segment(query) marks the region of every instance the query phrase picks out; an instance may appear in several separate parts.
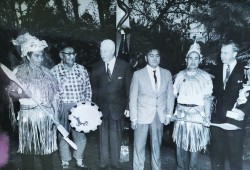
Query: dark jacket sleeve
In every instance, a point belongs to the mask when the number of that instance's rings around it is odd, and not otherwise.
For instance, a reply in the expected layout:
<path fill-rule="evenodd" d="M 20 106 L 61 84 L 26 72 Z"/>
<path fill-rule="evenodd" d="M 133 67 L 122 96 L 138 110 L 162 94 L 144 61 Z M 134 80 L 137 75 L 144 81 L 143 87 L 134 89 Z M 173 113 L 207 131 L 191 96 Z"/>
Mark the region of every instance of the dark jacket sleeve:
<path fill-rule="evenodd" d="M 126 89 L 127 103 L 126 110 L 129 110 L 129 94 L 130 90 L 131 80 L 133 75 L 133 71 L 131 66 L 129 65 L 131 64 L 128 64 L 128 68 L 127 68 L 125 80 L 126 82 Z"/>

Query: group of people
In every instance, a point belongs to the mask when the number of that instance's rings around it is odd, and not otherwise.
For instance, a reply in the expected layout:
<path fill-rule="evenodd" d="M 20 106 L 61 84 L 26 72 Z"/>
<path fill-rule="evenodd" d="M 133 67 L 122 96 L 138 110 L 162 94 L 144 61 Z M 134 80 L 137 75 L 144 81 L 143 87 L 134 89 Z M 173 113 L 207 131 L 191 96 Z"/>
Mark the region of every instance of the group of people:
<path fill-rule="evenodd" d="M 222 63 L 215 70 L 213 81 L 211 75 L 199 68 L 202 56 L 199 45 L 195 42 L 190 48 L 185 58 L 186 68 L 178 73 L 173 80 L 170 71 L 159 66 L 162 53 L 157 49 L 150 49 L 145 56 L 146 66 L 138 71 L 133 72 L 130 64 L 120 59 L 115 56 L 115 43 L 109 39 L 103 40 L 100 45 L 100 52 L 101 60 L 93 65 L 93 69 L 90 77 L 85 67 L 76 63 L 77 53 L 71 45 L 65 44 L 59 51 L 61 62 L 49 70 L 43 66 L 44 50 L 48 45 L 45 41 L 26 33 L 13 40 L 13 44 L 21 46 L 21 56 L 24 62 L 13 70 L 15 75 L 22 85 L 22 87 L 13 81 L 8 88 L 9 96 L 13 99 L 18 99 L 20 103 L 20 110 L 18 114 L 19 140 L 18 151 L 21 155 L 24 170 L 34 170 L 34 156 L 39 156 L 43 169 L 54 169 L 52 155 L 57 149 L 57 140 L 56 125 L 60 124 L 70 133 L 77 147 L 72 155 L 70 146 L 64 139 L 64 135 L 58 134 L 60 156 L 62 169 L 70 168 L 70 161 L 74 158 L 76 163 L 76 167 L 80 169 L 89 169 L 84 163 L 83 157 L 87 139 L 84 133 L 76 131 L 69 125 L 68 116 L 71 108 L 80 102 L 90 101 L 96 103 L 102 111 L 103 118 L 99 130 L 99 154 L 100 160 L 99 169 L 120 169 L 121 165 L 119 160 L 122 140 L 124 121 L 124 115 L 131 118 L 131 127 L 134 131 L 133 170 L 143 170 L 145 161 L 145 151 L 148 133 L 150 135 L 151 153 L 151 166 L 153 170 L 161 170 L 161 159 L 160 155 L 163 132 L 163 127 L 174 120 L 173 139 L 176 144 L 177 164 L 177 170 L 200 170 L 199 161 L 200 152 L 207 149 L 210 142 L 211 148 L 211 164 L 213 170 L 225 170 L 225 159 L 228 158 L 232 170 L 242 170 L 242 162 L 244 130 L 249 102 L 237 104 L 239 93 L 243 86 L 244 72 L 244 66 L 235 60 L 239 49 L 236 43 L 231 41 L 222 45 L 221 52 Z M 240 127 L 239 130 L 230 131 L 210 126 L 210 122 L 217 123 L 231 123 Z M 216 99 L 216 110 L 211 106 Z"/>

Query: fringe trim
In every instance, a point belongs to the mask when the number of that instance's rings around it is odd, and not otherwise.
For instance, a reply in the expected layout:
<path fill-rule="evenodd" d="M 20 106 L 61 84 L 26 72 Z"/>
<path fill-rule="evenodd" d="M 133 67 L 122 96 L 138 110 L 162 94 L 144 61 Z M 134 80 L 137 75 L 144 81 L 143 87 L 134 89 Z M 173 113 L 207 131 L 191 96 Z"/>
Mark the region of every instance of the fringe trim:
<path fill-rule="evenodd" d="M 180 122 L 176 122 L 175 125 L 173 135 L 173 139 L 177 146 L 178 147 L 182 148 L 186 151 L 195 152 L 203 150 L 201 149 L 206 149 L 207 144 L 209 143 L 210 137 L 210 133 L 209 128 L 203 127 L 204 126 L 200 124 L 196 124 L 187 122 L 183 122 L 179 121 Z"/>
<path fill-rule="evenodd" d="M 206 149 L 206 147 L 210 140 L 210 131 L 208 127 L 205 127 L 201 124 L 186 122 L 181 121 L 177 121 L 174 126 L 173 137 L 173 141 L 176 143 L 177 147 L 183 148 L 186 151 L 195 152 L 203 150 L 201 149 Z M 189 120 L 202 121 L 203 119 L 201 114 L 199 113 L 204 112 L 204 107 L 196 107 L 191 109 L 187 107 L 177 107 L 176 113 L 174 114 L 182 114 L 184 115 L 183 119 Z M 196 110 L 195 112 L 193 111 Z"/>
<path fill-rule="evenodd" d="M 14 132 L 15 131 L 17 130 L 17 123 L 18 125 L 17 121 L 14 109 L 14 106 L 12 98 L 9 96 L 9 95 L 8 93 L 9 103 L 9 117 L 11 122 L 11 126 Z"/>
<path fill-rule="evenodd" d="M 49 154 L 57 150 L 56 132 L 56 128 L 57 127 L 53 126 L 53 123 L 50 118 L 43 113 L 42 113 L 41 109 L 34 109 L 30 110 L 21 110 L 19 116 L 19 145 L 18 152 L 20 153 L 27 154 L 44 155 Z"/>
<path fill-rule="evenodd" d="M 29 90 L 35 98 L 39 101 L 43 103 L 48 103 L 54 100 L 56 95 L 59 94 L 59 85 L 56 79 L 50 71 L 46 68 L 42 66 L 40 69 L 36 70 L 32 69 L 28 64 L 23 64 L 19 66 L 18 66 L 16 75 L 17 79 L 21 82 L 25 89 Z"/>

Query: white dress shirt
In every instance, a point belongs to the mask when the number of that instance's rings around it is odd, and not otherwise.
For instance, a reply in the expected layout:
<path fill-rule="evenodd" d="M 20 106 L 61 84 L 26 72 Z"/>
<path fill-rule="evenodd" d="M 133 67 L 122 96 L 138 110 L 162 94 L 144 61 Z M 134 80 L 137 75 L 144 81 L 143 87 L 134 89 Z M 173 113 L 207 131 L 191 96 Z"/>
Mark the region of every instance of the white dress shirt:
<path fill-rule="evenodd" d="M 231 62 L 230 64 L 224 64 L 223 65 L 223 82 L 225 80 L 226 76 L 226 71 L 228 67 L 228 65 L 230 66 L 230 72 L 229 76 L 231 74 L 233 70 L 237 63 L 236 59 L 235 61 Z"/>
<path fill-rule="evenodd" d="M 156 71 L 157 83 L 157 87 L 158 85 L 157 90 L 159 91 L 161 79 L 159 66 L 158 66 L 155 68 L 153 68 L 148 65 L 146 66 L 150 79 L 153 89 L 157 89 L 155 87 L 155 82 L 154 75 L 153 71 L 155 70 Z"/>
<path fill-rule="evenodd" d="M 114 67 L 116 61 L 116 57 L 112 57 L 114 58 L 112 59 L 108 62 L 105 62 L 105 67 L 107 72 L 107 64 L 109 64 L 109 67 L 108 65 L 111 75 L 112 75 Z"/>

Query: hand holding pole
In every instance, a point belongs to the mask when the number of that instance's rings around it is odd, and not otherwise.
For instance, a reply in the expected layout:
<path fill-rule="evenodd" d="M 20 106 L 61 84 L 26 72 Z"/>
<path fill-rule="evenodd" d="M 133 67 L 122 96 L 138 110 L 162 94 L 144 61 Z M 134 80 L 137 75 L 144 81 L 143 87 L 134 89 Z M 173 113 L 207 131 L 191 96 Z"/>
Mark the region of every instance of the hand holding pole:
<path fill-rule="evenodd" d="M 208 123 L 210 127 L 211 126 L 215 126 L 221 128 L 225 130 L 235 130 L 242 129 L 232 124 L 228 123 L 220 123 L 222 124 L 214 123 Z M 203 124 L 203 122 L 196 121 L 183 119 L 177 118 L 173 116 L 171 119 L 173 121 L 181 121 L 188 122 L 192 123 Z"/>

